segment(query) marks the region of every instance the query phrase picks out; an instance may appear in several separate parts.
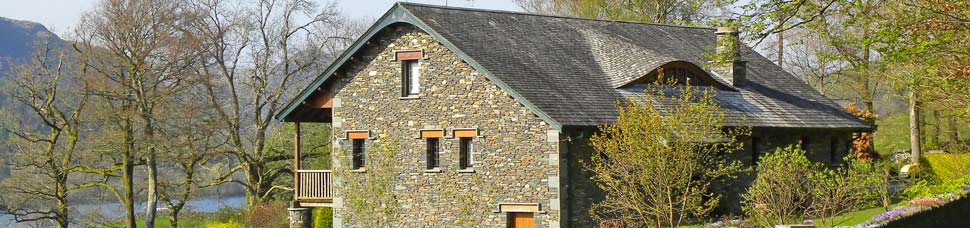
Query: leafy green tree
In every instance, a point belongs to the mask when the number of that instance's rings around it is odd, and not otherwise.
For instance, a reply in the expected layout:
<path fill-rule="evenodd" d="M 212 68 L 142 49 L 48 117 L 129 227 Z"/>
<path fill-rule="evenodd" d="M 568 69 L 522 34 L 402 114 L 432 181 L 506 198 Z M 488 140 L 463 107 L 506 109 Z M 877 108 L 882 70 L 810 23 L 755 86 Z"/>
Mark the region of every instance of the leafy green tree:
<path fill-rule="evenodd" d="M 626 100 L 619 108 L 619 115 L 615 123 L 600 127 L 598 132 L 591 137 L 591 145 L 599 155 L 581 163 L 593 173 L 592 179 L 605 194 L 605 199 L 593 205 L 590 214 L 599 219 L 622 219 L 626 224 L 637 227 L 661 224 L 665 226 L 679 226 L 685 219 L 700 217 L 711 211 L 719 202 L 720 196 L 710 192 L 712 182 L 732 177 L 742 169 L 738 161 L 727 158 L 726 154 L 740 149 L 741 143 L 737 138 L 748 133 L 748 128 L 724 128 L 724 115 L 713 100 L 714 94 L 710 91 L 697 89 L 690 86 L 659 86 L 659 89 L 647 89 L 645 98 Z M 675 95 L 667 97 L 662 90 L 673 90 Z M 661 104 L 666 104 L 663 109 L 657 109 Z"/>
<path fill-rule="evenodd" d="M 722 8 L 732 5 L 737 0 L 612 0 L 516 0 L 517 4 L 527 11 L 532 12 L 564 15 L 588 18 L 670 24 L 694 25 L 711 20 L 723 12 Z"/>
<path fill-rule="evenodd" d="M 900 66 L 892 78 L 897 85 L 908 92 L 910 117 L 912 164 L 918 164 L 921 148 L 922 138 L 920 114 L 925 102 L 935 102 L 947 112 L 965 117 L 970 116 L 970 91 L 970 54 L 966 51 L 970 45 L 970 2 L 963 0 L 951 1 L 929 0 L 900 0 L 890 5 L 893 14 L 888 20 L 887 26 L 883 27 L 879 38 L 889 44 L 880 52 L 895 65 Z"/>

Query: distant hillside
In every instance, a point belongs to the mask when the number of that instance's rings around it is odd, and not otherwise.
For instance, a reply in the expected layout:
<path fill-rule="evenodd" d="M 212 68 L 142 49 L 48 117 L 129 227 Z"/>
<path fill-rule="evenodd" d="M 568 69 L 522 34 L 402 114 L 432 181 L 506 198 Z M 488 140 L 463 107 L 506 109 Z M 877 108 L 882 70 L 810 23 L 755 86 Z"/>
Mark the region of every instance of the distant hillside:
<path fill-rule="evenodd" d="M 11 62 L 21 62 L 29 59 L 34 48 L 34 44 L 39 41 L 51 35 L 57 45 L 63 45 L 65 42 L 56 35 L 50 31 L 44 26 L 36 22 L 24 21 L 0 17 L 0 76 L 7 70 L 7 65 Z"/>

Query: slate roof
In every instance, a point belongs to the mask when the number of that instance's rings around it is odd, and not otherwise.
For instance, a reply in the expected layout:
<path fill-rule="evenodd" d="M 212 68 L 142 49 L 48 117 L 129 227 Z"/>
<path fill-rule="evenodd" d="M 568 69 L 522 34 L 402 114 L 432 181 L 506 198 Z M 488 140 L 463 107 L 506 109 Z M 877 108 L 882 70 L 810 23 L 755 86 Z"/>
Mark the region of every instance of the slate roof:
<path fill-rule="evenodd" d="M 618 99 L 642 96 L 643 87 L 619 87 L 644 75 L 661 65 L 673 61 L 687 61 L 699 66 L 707 61 L 702 54 L 712 51 L 715 39 L 714 29 L 655 24 L 587 19 L 406 3 L 398 3 L 446 40 L 454 45 L 537 108 L 564 126 L 596 126 L 614 121 L 618 113 L 614 105 Z M 748 47 L 742 47 L 742 60 L 747 61 L 746 82 L 734 87 L 735 91 L 719 90 L 715 99 L 727 114 L 729 126 L 744 123 L 755 127 L 869 129 L 868 125 L 843 110 L 834 102 Z"/>
<path fill-rule="evenodd" d="M 570 126 L 582 127 L 597 126 L 613 122 L 617 116 L 616 102 L 623 99 L 643 96 L 643 87 L 624 86 L 666 63 L 680 61 L 702 66 L 707 60 L 702 53 L 710 53 L 714 50 L 715 29 L 656 24 L 588 19 L 407 3 L 399 2 L 394 6 L 280 113 L 275 117 L 284 121 L 319 121 L 329 119 L 320 115 L 329 112 L 303 107 L 301 102 L 314 94 L 315 89 L 325 83 L 369 40 L 385 27 L 402 22 L 414 25 L 428 32 L 520 102 L 557 127 Z M 732 85 L 716 74 L 711 74 L 712 78 L 728 86 L 718 91 L 715 99 L 725 112 L 728 126 L 743 124 L 754 127 L 781 128 L 848 129 L 867 130 L 872 128 L 859 119 L 844 111 L 834 102 L 748 47 L 742 47 L 742 60 L 746 61 L 746 81 L 739 85 Z"/>

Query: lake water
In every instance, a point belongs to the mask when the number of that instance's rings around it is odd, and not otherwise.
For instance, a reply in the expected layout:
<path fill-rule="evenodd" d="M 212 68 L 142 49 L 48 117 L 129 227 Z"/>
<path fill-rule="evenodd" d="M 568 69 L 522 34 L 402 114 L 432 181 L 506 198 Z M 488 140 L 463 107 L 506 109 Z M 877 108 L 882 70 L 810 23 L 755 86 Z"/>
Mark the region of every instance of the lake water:
<path fill-rule="evenodd" d="M 183 211 L 210 212 L 215 212 L 224 207 L 239 208 L 245 206 L 245 196 L 226 196 L 228 197 L 199 198 L 188 202 Z M 77 215 L 94 210 L 101 210 L 102 214 L 109 218 L 120 218 L 124 215 L 124 211 L 119 203 L 106 203 L 104 204 L 84 204 L 72 206 L 73 212 Z M 0 227 L 29 227 L 24 224 L 16 224 L 12 216 L 6 215 L 0 215 Z M 135 213 L 144 213 L 145 209 L 144 203 L 135 205 Z M 160 202 L 160 207 L 165 206 Z"/>

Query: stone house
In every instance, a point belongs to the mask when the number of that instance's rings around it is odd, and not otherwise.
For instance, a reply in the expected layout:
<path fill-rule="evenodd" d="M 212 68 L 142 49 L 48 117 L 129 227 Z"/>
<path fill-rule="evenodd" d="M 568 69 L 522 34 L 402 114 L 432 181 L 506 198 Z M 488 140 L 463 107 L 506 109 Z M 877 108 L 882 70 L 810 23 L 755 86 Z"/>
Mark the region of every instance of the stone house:
<path fill-rule="evenodd" d="M 752 164 L 759 156 L 779 146 L 801 143 L 813 160 L 835 163 L 847 153 L 853 132 L 870 130 L 868 125 L 842 110 L 838 105 L 764 57 L 742 45 L 729 45 L 721 48 L 741 47 L 737 55 L 706 67 L 705 53 L 716 51 L 716 40 L 736 41 L 737 31 L 728 27 L 717 29 L 575 18 L 404 3 L 397 3 L 276 117 L 285 122 L 319 122 L 331 124 L 335 171 L 351 171 L 347 178 L 365 174 L 374 157 L 367 153 L 385 142 L 397 143 L 399 172 L 392 179 L 397 227 L 590 227 L 596 224 L 588 214 L 589 206 L 597 199 L 595 187 L 577 162 L 591 153 L 586 140 L 600 126 L 617 118 L 616 100 L 643 96 L 642 90 L 657 78 L 658 69 L 693 86 L 713 88 L 730 126 L 751 125 L 754 134 L 745 140 L 745 149 L 735 155 Z M 304 207 L 334 207 L 334 227 L 360 227 L 361 222 L 350 219 L 346 196 L 356 189 L 343 189 L 330 170 L 302 170 L 297 158 L 292 219 L 298 224 Z"/>

